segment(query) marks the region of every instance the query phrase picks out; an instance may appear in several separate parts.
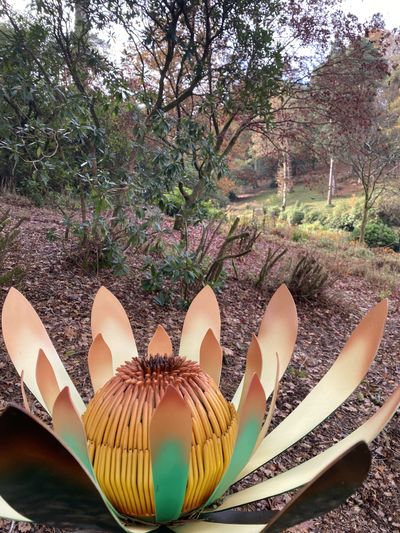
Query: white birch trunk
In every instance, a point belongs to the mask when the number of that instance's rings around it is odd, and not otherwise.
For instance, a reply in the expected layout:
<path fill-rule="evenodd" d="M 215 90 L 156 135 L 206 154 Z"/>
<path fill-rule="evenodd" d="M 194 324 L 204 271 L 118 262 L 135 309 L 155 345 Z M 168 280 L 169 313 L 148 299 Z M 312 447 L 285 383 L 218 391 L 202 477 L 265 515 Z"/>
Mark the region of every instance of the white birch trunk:
<path fill-rule="evenodd" d="M 336 186 L 335 182 L 334 171 L 334 160 L 332 156 L 330 159 L 330 168 L 329 175 L 328 188 L 327 205 L 331 206 L 332 204 L 332 199 L 334 195 Z"/>

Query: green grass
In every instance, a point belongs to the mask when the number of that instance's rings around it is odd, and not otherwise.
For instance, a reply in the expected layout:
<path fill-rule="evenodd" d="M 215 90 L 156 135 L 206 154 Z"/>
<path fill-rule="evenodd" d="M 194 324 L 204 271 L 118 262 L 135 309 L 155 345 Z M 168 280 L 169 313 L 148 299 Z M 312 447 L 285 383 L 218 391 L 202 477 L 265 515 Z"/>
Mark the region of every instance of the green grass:
<path fill-rule="evenodd" d="M 261 192 L 253 197 L 236 202 L 230 205 L 230 210 L 233 214 L 241 216 L 248 216 L 252 214 L 254 210 L 259 211 L 264 207 L 281 206 L 281 198 L 277 193 L 276 188 Z M 293 207 L 296 203 L 300 203 L 307 207 L 317 210 L 321 210 L 329 213 L 333 208 L 326 205 L 326 193 L 319 190 L 313 190 L 303 185 L 298 185 L 288 194 L 287 201 L 287 209 Z M 350 194 L 334 198 L 333 203 L 333 207 L 354 201 L 354 195 Z M 361 193 L 355 197 L 357 198 L 361 197 Z"/>

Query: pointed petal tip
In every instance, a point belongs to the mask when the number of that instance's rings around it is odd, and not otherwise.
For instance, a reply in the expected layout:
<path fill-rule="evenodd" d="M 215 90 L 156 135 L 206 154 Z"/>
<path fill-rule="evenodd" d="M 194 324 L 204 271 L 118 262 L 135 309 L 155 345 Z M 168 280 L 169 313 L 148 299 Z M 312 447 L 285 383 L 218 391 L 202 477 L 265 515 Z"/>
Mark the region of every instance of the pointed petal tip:
<path fill-rule="evenodd" d="M 278 288 L 272 296 L 272 297 L 277 296 L 278 296 L 285 299 L 288 303 L 292 304 L 295 308 L 297 310 L 293 296 L 286 284 L 282 283 Z"/>
<path fill-rule="evenodd" d="M 147 351 L 148 355 L 160 355 L 173 356 L 173 348 L 171 340 L 166 330 L 163 326 L 158 324 L 156 330 L 149 343 Z"/>
<path fill-rule="evenodd" d="M 199 294 L 204 291 L 205 294 L 211 294 L 215 296 L 215 293 L 211 286 L 207 284 L 200 290 Z"/>
<path fill-rule="evenodd" d="M 377 307 L 381 308 L 387 312 L 385 313 L 388 313 L 389 307 L 389 299 L 387 298 L 385 298 L 379 302 L 376 306 Z"/>
<path fill-rule="evenodd" d="M 197 294 L 194 299 L 196 299 L 200 297 L 203 298 L 210 298 L 214 300 L 215 302 L 219 301 L 217 299 L 216 293 L 210 285 L 205 285 Z"/>
<path fill-rule="evenodd" d="M 6 298 L 10 296 L 17 295 L 19 295 L 23 296 L 21 292 L 17 290 L 13 285 L 8 291 L 7 296 Z"/>
<path fill-rule="evenodd" d="M 13 300 L 20 298 L 26 300 L 26 299 L 21 292 L 16 289 L 15 287 L 11 287 L 8 291 L 5 299 L 3 305 L 3 311 L 2 318 L 3 318 L 5 311 L 6 313 L 7 306 L 13 302 Z"/>

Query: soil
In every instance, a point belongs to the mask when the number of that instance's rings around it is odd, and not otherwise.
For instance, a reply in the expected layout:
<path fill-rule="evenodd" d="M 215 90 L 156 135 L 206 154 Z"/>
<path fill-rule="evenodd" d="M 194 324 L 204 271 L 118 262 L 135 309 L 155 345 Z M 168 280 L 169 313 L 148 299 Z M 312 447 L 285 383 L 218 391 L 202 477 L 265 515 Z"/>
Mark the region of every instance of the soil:
<path fill-rule="evenodd" d="M 25 269 L 25 276 L 19 288 L 34 306 L 44 323 L 69 373 L 86 401 L 90 399 L 92 392 L 87 372 L 86 358 L 90 341 L 90 310 L 94 295 L 101 285 L 107 286 L 122 302 L 131 320 L 139 350 L 142 354 L 158 323 L 167 329 L 177 349 L 185 311 L 171 307 L 162 308 L 155 304 L 152 296 L 140 289 L 140 256 L 130 258 L 130 274 L 117 278 L 107 271 L 92 275 L 71 264 L 55 236 L 61 239 L 64 231 L 61 217 L 49 208 L 33 208 L 22 200 L 1 200 L 0 207 L 11 207 L 13 216 L 27 217 L 22 229 L 18 245 L 8 259 L 8 266 L 19 265 Z M 319 302 L 298 302 L 299 326 L 298 340 L 291 364 L 282 381 L 277 407 L 273 422 L 273 427 L 292 411 L 331 366 L 352 330 L 361 318 L 379 299 L 378 290 L 362 279 L 348 276 L 336 277 L 335 284 Z M 278 457 L 251 477 L 253 481 L 285 470 L 311 457 L 347 435 L 375 412 L 399 382 L 400 325 L 399 321 L 400 291 L 398 287 L 391 296 L 389 317 L 380 349 L 367 377 L 341 408 L 316 430 L 287 452 Z M 354 532 L 400 532 L 399 505 L 400 468 L 398 419 L 394 418 L 370 446 L 373 456 L 372 466 L 366 482 L 344 505 L 327 515 L 296 527 L 292 531 L 349 533 Z M 226 287 L 218 296 L 223 320 L 222 339 L 225 356 L 221 388 L 227 397 L 231 397 L 240 381 L 244 368 L 246 351 L 252 333 L 257 332 L 264 309 L 273 292 L 273 288 L 257 290 L 250 276 L 261 263 L 264 241 L 260 241 L 256 253 L 244 257 L 237 263 L 238 277 L 228 276 Z M 22 403 L 19 379 L 1 343 L 0 366 L 2 378 L 0 384 L 0 412 L 9 402 Z M 53 528 L 29 524 L 11 524 L 0 519 L 0 531 L 56 532 Z M 252 505 L 252 509 L 266 507 L 279 508 L 290 499 L 288 494 Z M 44 418 L 44 412 L 33 398 L 29 396 L 33 412 Z M 1 305 L 9 287 L 1 287 Z"/>

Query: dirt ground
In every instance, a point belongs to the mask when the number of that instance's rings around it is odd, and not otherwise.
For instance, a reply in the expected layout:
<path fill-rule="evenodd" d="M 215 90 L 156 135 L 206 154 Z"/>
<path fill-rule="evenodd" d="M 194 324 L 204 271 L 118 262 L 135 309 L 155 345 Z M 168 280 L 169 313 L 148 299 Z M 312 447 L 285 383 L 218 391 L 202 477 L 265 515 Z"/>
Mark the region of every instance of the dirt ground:
<path fill-rule="evenodd" d="M 101 285 L 105 285 L 121 300 L 131 320 L 139 350 L 143 353 L 158 323 L 166 327 L 177 349 L 184 311 L 170 307 L 162 308 L 155 304 L 152 297 L 141 289 L 137 257 L 131 259 L 131 273 L 118 279 L 107 272 L 88 274 L 67 262 L 58 241 L 48 240 L 49 232 L 61 236 L 63 232 L 62 220 L 58 214 L 50 210 L 2 201 L 0 206 L 12 207 L 13 216 L 26 216 L 28 220 L 24 223 L 19 244 L 9 260 L 9 266 L 18 265 L 25 269 L 26 274 L 19 288 L 34 306 L 44 323 L 68 371 L 86 401 L 90 399 L 92 392 L 87 372 L 86 358 L 90 341 L 90 310 L 94 295 Z M 359 278 L 347 276 L 339 279 L 320 303 L 298 303 L 299 335 L 292 362 L 283 379 L 273 423 L 273 427 L 292 411 L 331 366 L 352 330 L 361 318 L 378 300 L 378 291 Z M 399 289 L 391 296 L 389 317 L 380 349 L 368 375 L 357 390 L 336 413 L 288 452 L 279 456 L 251 478 L 260 480 L 261 476 L 270 476 L 306 460 L 344 437 L 374 413 L 400 381 L 400 293 Z M 321 518 L 296 527 L 293 531 L 348 533 L 353 532 L 400 532 L 399 503 L 400 469 L 398 417 L 395 417 L 370 447 L 373 454 L 372 466 L 364 486 L 341 507 Z M 218 297 L 221 308 L 223 325 L 221 342 L 224 348 L 226 363 L 223 368 L 222 389 L 227 398 L 232 396 L 240 380 L 244 367 L 246 351 L 252 334 L 257 332 L 264 309 L 273 291 L 256 290 L 248 274 L 260 257 L 260 251 L 238 262 L 239 279 L 229 277 L 225 289 Z M 1 342 L 0 365 L 0 411 L 10 402 L 22 403 L 19 380 Z M 56 532 L 53 528 L 28 524 L 12 524 L 0 520 L 0 531 Z M 257 503 L 252 508 L 272 507 L 279 508 L 290 498 L 287 494 L 270 500 Z M 42 417 L 39 405 L 32 400 L 33 411 Z M 3 287 L 0 295 L 2 304 L 9 288 Z"/>

